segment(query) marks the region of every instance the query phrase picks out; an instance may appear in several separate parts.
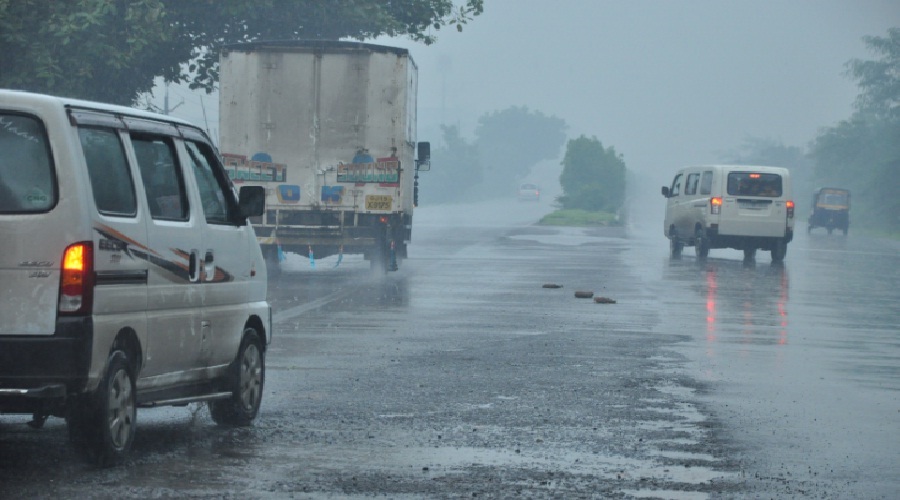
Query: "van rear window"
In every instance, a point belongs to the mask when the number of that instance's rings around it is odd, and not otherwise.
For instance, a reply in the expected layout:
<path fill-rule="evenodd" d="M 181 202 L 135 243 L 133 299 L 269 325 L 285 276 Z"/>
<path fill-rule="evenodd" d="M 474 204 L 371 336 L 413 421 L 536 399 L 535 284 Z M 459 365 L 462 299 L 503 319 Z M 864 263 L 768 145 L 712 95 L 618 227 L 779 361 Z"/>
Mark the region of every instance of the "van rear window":
<path fill-rule="evenodd" d="M 0 112 L 0 213 L 22 213 L 47 211 L 55 204 L 56 194 L 53 167 L 45 130 L 42 123 L 34 117 Z"/>
<path fill-rule="evenodd" d="M 774 198 L 782 196 L 782 176 L 777 174 L 749 172 L 732 172 L 728 174 L 727 185 L 727 191 L 728 195 L 737 196 L 745 196 L 768 197 Z"/>

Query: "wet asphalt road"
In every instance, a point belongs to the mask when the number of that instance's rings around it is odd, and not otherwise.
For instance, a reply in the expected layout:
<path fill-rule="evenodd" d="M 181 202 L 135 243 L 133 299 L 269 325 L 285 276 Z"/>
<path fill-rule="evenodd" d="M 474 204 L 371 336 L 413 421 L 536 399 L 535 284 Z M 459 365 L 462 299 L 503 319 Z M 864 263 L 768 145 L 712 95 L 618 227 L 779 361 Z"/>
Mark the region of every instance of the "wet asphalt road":
<path fill-rule="evenodd" d="M 347 256 L 336 269 L 333 260 L 290 259 L 287 272 L 270 284 L 277 330 L 268 356 L 266 388 L 261 416 L 250 429 L 218 429 L 202 405 L 139 411 L 137 440 L 129 464 L 101 471 L 82 464 L 68 446 L 63 421 L 52 418 L 41 431 L 26 427 L 26 417 L 0 416 L 0 498 L 342 498 L 363 496 L 475 498 L 894 498 L 900 490 L 900 243 L 869 238 L 798 234 L 783 266 L 772 266 L 765 251 L 749 266 L 738 252 L 714 249 L 705 264 L 690 256 L 671 262 L 656 213 L 632 218 L 626 227 L 601 229 L 545 228 L 531 225 L 549 206 L 510 201 L 475 207 L 427 207 L 418 212 L 409 258 L 398 273 L 373 279 L 364 260 Z M 617 301 L 606 305 L 573 297 L 578 289 Z"/>

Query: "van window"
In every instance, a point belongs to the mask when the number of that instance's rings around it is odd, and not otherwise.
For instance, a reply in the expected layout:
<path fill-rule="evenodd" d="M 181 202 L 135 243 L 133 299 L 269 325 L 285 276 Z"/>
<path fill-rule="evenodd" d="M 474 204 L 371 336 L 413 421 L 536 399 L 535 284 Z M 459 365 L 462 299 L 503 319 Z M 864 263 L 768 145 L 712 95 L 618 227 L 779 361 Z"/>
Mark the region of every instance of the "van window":
<path fill-rule="evenodd" d="M 56 192 L 52 161 L 45 131 L 41 122 L 34 117 L 12 114 L 0 113 L 0 213 L 44 212 L 49 210 L 56 203 Z"/>
<path fill-rule="evenodd" d="M 687 176 L 685 187 L 685 195 L 695 195 L 697 192 L 697 188 L 699 183 L 700 177 L 700 173 L 692 173 Z"/>
<path fill-rule="evenodd" d="M 779 174 L 747 172 L 729 172 L 727 182 L 727 194 L 735 196 L 782 197 L 782 178 Z"/>
<path fill-rule="evenodd" d="M 701 178 L 700 185 L 700 195 L 707 195 L 711 194 L 712 188 L 713 171 L 704 171 Z"/>
<path fill-rule="evenodd" d="M 124 216 L 136 216 L 136 199 L 133 182 L 123 148 L 117 132 L 112 129 L 86 128 L 79 128 L 78 132 L 87 167 L 96 207 L 101 214 Z"/>
<path fill-rule="evenodd" d="M 199 189 L 205 217 L 208 223 L 217 224 L 231 224 L 233 220 L 233 215 L 236 211 L 236 203 L 234 199 L 232 187 L 218 161 L 213 151 L 207 144 L 186 140 L 185 143 Z"/>
<path fill-rule="evenodd" d="M 683 174 L 678 174 L 674 179 L 671 187 L 669 197 L 673 197 L 679 195 L 681 191 L 681 185 L 683 178 Z"/>
<path fill-rule="evenodd" d="M 188 220 L 188 205 L 181 168 L 178 164 L 173 141 L 171 137 L 132 134 L 132 142 L 143 182 L 152 218 L 156 219 L 184 221 Z"/>

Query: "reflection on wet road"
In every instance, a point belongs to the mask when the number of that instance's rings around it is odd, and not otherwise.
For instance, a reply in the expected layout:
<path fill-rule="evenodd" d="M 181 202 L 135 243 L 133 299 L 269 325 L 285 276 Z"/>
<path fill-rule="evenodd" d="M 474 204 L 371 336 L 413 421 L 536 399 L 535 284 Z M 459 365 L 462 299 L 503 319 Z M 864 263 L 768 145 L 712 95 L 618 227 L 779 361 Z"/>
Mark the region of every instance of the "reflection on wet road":
<path fill-rule="evenodd" d="M 766 252 L 760 252 L 755 263 L 744 263 L 738 251 L 714 250 L 705 263 L 688 256 L 671 261 L 663 249 L 649 245 L 659 235 L 632 231 L 637 248 L 644 249 L 631 256 L 633 265 L 657 263 L 641 267 L 644 280 L 658 291 L 664 313 L 663 330 L 690 333 L 692 339 L 680 348 L 691 358 L 695 377 L 714 383 L 711 398 L 734 439 L 744 447 L 740 459 L 753 474 L 749 480 L 788 497 L 799 488 L 837 498 L 890 498 L 900 489 L 900 375 L 900 243 L 858 235 L 797 234 L 783 265 L 772 265 Z"/>

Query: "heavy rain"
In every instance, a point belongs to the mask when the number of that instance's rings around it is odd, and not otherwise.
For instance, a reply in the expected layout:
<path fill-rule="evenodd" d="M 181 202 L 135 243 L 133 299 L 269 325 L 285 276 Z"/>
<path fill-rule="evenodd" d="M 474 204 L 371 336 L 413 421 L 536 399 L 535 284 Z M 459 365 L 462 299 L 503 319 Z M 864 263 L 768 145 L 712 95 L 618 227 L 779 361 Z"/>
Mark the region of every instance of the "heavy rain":
<path fill-rule="evenodd" d="M 84 459 L 62 418 L 0 412 L 0 498 L 642 498 L 895 498 L 900 484 L 900 204 L 876 198 L 898 182 L 858 166 L 864 161 L 888 170 L 900 163 L 900 150 L 886 138 L 897 129 L 900 96 L 888 90 L 886 110 L 870 108 L 868 80 L 853 74 L 853 62 L 888 60 L 867 41 L 900 36 L 900 7 L 894 1 L 716 2 L 484 0 L 484 11 L 457 28 L 444 25 L 433 44 L 383 34 L 363 42 L 409 52 L 417 73 L 406 106 L 413 102 L 409 151 L 353 143 L 348 157 L 315 165 L 312 191 L 279 149 L 236 151 L 255 137 L 274 145 L 289 110 L 231 106 L 249 92 L 222 71 L 223 86 L 210 94 L 157 78 L 143 105 L 202 126 L 223 154 L 225 168 L 247 169 L 235 185 L 268 184 L 270 211 L 301 205 L 311 191 L 328 210 L 365 196 L 366 210 L 329 227 L 349 225 L 401 198 L 404 175 L 415 172 L 416 203 L 405 234 L 376 250 L 317 239 L 293 244 L 267 214 L 253 221 L 265 256 L 273 332 L 266 351 L 262 407 L 250 426 L 217 425 L 205 401 L 137 410 L 135 438 L 123 462 L 104 468 Z M 678 170 L 695 165 L 783 166 L 781 193 L 763 201 L 713 192 L 704 197 L 704 211 L 715 195 L 755 216 L 775 207 L 792 230 L 781 256 L 768 238 L 702 248 L 716 236 L 677 233 L 669 216 Z M 834 139 L 860 120 L 887 134 L 871 136 L 864 159 Z M 330 123 L 324 116 L 321 129 L 288 130 L 288 143 L 320 148 Z M 392 179 L 353 177 L 340 190 L 338 174 L 364 169 L 390 169 Z M 586 157 L 602 165 L 603 184 L 584 180 L 577 168 Z M 356 94 L 340 104 L 371 117 L 383 112 Z M 371 61 L 347 73 L 371 72 L 342 89 L 386 76 Z M 846 148 L 839 155 L 847 171 L 834 168 L 833 144 Z M 430 162 L 413 145 L 430 140 Z M 324 149 L 296 154 L 318 163 Z M 761 169 L 742 167 L 741 175 L 775 175 Z M 266 75 L 290 63 L 266 61 Z M 268 123 L 237 119 L 265 115 Z M 0 237 L 6 215 L 0 201 Z M 279 174 L 261 180 L 266 167 Z"/>

